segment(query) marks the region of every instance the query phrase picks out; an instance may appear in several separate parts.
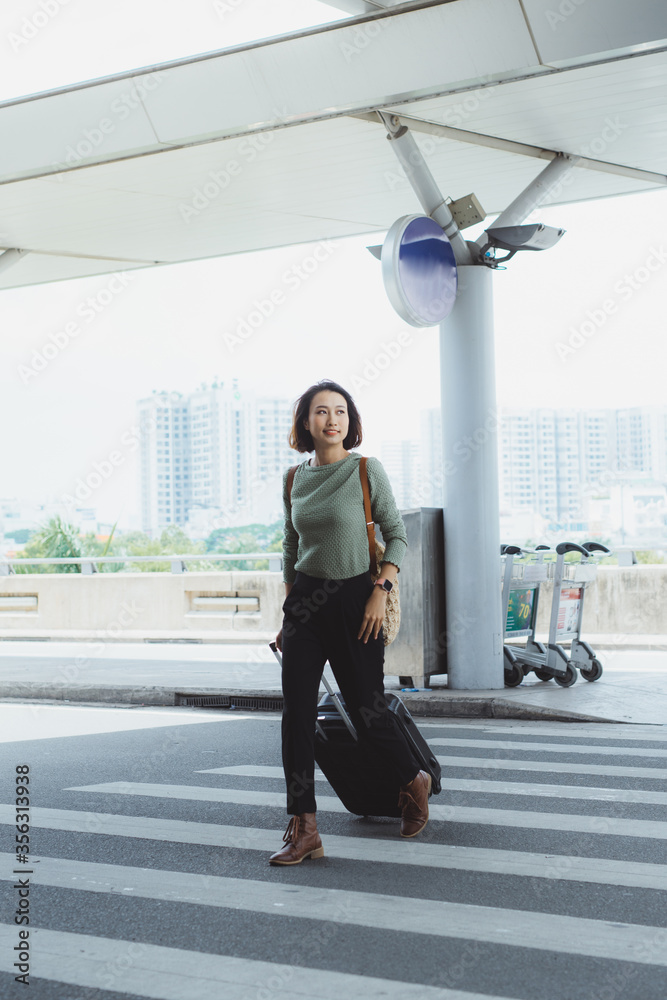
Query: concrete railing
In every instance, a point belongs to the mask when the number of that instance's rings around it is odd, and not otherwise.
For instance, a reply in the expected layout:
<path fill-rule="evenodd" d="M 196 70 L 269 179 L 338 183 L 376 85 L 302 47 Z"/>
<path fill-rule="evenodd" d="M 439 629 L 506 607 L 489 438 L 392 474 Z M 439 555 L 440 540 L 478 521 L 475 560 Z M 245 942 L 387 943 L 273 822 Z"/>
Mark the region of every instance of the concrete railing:
<path fill-rule="evenodd" d="M 241 640 L 261 639 L 280 628 L 284 595 L 282 572 L 262 571 L 198 571 L 167 573 L 20 574 L 0 577 L 0 637 L 53 638 L 72 636 L 133 640 L 147 638 L 237 636 Z M 630 567 L 599 566 L 597 579 L 588 585 L 584 615 L 584 634 L 635 635 L 667 634 L 667 565 L 638 565 Z M 551 598 L 551 585 L 543 585 L 537 628 L 547 632 Z M 252 558 L 253 554 L 239 554 L 230 558 Z"/>
<path fill-rule="evenodd" d="M 207 634 L 211 632 L 262 632 L 280 624 L 284 589 L 282 573 L 242 571 L 218 572 L 159 573 L 25 574 L 8 576 L 0 579 L 0 636 L 9 637 L 13 634 L 40 637 L 78 634 L 97 638 L 136 639 Z"/>
<path fill-rule="evenodd" d="M 90 575 L 99 572 L 99 565 L 131 566 L 137 564 L 169 563 L 171 572 L 176 573 L 186 572 L 188 563 L 238 561 L 269 562 L 269 571 L 282 571 L 282 553 L 264 552 L 261 553 L 223 553 L 155 555 L 139 556 L 96 556 L 4 559 L 0 559 L 0 576 L 10 576 L 28 566 L 50 566 L 57 565 L 78 566 L 82 574 Z"/>

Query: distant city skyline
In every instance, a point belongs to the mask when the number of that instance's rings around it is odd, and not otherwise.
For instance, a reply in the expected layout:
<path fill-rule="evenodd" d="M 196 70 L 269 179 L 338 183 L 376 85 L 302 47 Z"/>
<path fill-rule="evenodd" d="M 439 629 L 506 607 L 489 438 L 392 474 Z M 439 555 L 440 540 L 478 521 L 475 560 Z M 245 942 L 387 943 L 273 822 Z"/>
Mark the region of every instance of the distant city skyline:
<path fill-rule="evenodd" d="M 514 540 L 543 536 L 553 530 L 588 533 L 634 542 L 667 543 L 667 405 L 659 406 L 603 408 L 500 407 L 482 442 L 498 449 L 501 520 L 503 535 Z M 156 393 L 137 402 L 138 436 L 131 441 L 140 458 L 140 477 L 135 486 L 142 499 L 141 521 L 130 526 L 155 536 L 171 523 L 182 527 L 194 538 L 204 538 L 217 528 L 277 522 L 283 518 L 281 490 L 283 469 L 308 457 L 290 450 L 287 441 L 292 419 L 292 403 L 287 397 L 260 395 L 234 381 L 203 384 L 194 393 Z M 379 456 L 387 472 L 400 510 L 443 505 L 448 471 L 442 460 L 439 407 L 422 410 L 418 437 L 380 440 Z M 44 504 L 42 518 L 63 512 L 86 533 L 97 529 L 97 511 L 88 501 L 102 482 L 122 460 L 122 452 L 111 453 L 80 485 L 79 493 L 62 497 L 60 504 Z M 0 527 L 7 531 L 31 524 L 31 507 L 0 497 Z"/>

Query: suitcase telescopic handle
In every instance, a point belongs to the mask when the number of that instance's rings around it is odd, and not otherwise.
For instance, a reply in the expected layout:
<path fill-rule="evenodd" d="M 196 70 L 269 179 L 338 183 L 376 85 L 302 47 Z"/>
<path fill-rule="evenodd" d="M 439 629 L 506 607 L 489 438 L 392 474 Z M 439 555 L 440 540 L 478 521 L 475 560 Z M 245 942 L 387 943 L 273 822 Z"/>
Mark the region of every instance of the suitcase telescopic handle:
<path fill-rule="evenodd" d="M 355 741 L 358 741 L 358 735 L 350 718 L 339 697 L 334 691 L 323 672 L 322 677 L 322 681 L 344 723 Z M 269 645 L 281 666 L 282 664 L 282 656 L 276 645 L 275 640 L 272 640 Z"/>

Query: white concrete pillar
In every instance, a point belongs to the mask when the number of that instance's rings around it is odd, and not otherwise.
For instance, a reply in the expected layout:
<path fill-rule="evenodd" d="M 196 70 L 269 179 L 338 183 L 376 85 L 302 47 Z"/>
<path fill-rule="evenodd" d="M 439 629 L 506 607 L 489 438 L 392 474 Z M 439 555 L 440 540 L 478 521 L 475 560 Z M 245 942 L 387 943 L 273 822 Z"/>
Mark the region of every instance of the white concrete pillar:
<path fill-rule="evenodd" d="M 484 266 L 459 266 L 459 285 L 456 303 L 450 316 L 440 325 L 440 351 L 443 451 L 445 560 L 448 686 L 455 689 L 502 689 L 504 685 L 501 610 L 498 465 L 497 450 L 499 423 L 496 400 L 492 284 L 494 271 Z"/>

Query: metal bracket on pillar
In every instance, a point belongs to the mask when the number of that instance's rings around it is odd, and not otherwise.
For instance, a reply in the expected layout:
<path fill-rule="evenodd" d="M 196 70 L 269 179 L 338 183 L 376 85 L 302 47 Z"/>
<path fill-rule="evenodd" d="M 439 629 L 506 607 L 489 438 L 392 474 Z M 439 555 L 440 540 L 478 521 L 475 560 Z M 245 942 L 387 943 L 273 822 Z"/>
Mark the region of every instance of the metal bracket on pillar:
<path fill-rule="evenodd" d="M 396 116 L 380 111 L 378 113 L 387 129 L 387 137 L 392 143 L 392 147 L 426 214 L 441 226 L 451 243 L 457 265 L 464 265 L 474 263 L 470 248 L 461 233 L 414 138 L 407 127 L 401 124 Z"/>
<path fill-rule="evenodd" d="M 0 255 L 0 272 L 9 268 L 18 263 L 21 258 L 30 252 L 29 250 L 10 248 Z"/>
<path fill-rule="evenodd" d="M 568 154 L 558 153 L 537 176 L 506 208 L 498 217 L 492 225 L 498 228 L 519 225 L 538 207 L 542 204 L 547 197 L 563 183 L 563 179 L 579 161 L 580 157 Z M 476 241 L 480 247 L 484 245 L 486 238 L 484 232 Z"/>

